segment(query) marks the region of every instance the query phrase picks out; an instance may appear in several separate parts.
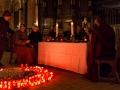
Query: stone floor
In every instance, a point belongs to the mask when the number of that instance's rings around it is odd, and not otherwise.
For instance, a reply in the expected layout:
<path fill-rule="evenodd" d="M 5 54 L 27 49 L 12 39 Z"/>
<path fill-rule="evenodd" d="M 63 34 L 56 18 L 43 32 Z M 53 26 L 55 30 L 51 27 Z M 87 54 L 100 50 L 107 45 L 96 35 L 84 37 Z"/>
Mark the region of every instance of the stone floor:
<path fill-rule="evenodd" d="M 111 81 L 107 82 L 92 82 L 84 78 L 83 77 L 82 75 L 69 71 L 68 71 L 61 69 L 60 69 L 53 67 L 42 65 L 39 66 L 45 66 L 43 67 L 49 70 L 47 71 L 52 71 L 54 74 L 54 76 L 52 80 L 48 82 L 47 82 L 44 84 L 38 85 L 40 86 L 31 87 L 24 89 L 19 89 L 22 90 L 120 90 L 120 84 L 116 84 L 116 83 Z M 2 62 L 5 66 L 6 67 L 16 67 L 19 65 L 13 64 L 10 65 L 8 64 L 9 60 L 9 52 L 5 52 L 3 58 L 2 57 Z"/>

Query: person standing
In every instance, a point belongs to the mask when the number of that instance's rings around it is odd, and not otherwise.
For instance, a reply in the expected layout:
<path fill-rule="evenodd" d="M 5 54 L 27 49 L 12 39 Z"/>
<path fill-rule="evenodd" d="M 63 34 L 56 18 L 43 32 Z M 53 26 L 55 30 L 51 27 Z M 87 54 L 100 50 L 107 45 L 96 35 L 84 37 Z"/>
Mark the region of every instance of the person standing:
<path fill-rule="evenodd" d="M 90 50 L 88 56 L 88 70 L 87 77 L 92 81 L 98 81 L 98 76 L 97 73 L 98 75 L 97 67 L 98 69 L 96 62 L 95 64 L 95 60 L 96 58 L 105 59 L 114 59 L 115 57 L 115 33 L 112 27 L 106 23 L 106 17 L 102 15 L 102 16 L 97 17 L 94 22 L 96 26 L 93 31 L 92 34 L 90 45 Z M 107 65 L 107 67 L 104 65 L 102 65 L 101 68 L 101 73 L 99 74 L 103 75 L 101 74 L 106 74 L 106 72 L 104 72 L 105 68 L 105 66 L 107 70 L 105 70 L 109 73 L 110 68 Z"/>
<path fill-rule="evenodd" d="M 5 10 L 2 16 L 1 18 L 0 16 L 0 66 L 4 66 L 1 62 L 2 57 L 5 49 L 6 40 L 6 36 L 8 28 L 9 28 L 9 24 L 8 20 L 10 19 L 11 15 L 11 13 L 7 10 Z"/>

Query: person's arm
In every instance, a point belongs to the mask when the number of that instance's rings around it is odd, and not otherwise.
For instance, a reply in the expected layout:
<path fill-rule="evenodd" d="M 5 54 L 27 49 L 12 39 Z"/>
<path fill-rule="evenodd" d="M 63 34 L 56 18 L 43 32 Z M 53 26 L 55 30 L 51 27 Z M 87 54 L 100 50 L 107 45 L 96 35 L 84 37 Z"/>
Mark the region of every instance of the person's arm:
<path fill-rule="evenodd" d="M 14 34 L 14 30 L 13 30 L 10 28 L 8 28 L 7 32 L 12 35 Z"/>

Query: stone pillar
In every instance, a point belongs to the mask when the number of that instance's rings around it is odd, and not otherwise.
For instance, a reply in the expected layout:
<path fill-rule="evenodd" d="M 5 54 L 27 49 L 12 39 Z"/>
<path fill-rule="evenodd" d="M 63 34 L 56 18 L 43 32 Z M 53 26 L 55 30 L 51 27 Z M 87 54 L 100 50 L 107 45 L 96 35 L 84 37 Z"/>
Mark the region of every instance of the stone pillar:
<path fill-rule="evenodd" d="M 27 22 L 27 15 L 26 10 L 27 12 L 26 8 L 27 10 L 27 0 L 22 0 L 22 7 L 23 9 L 21 13 L 22 14 L 21 18 L 22 16 L 22 20 L 21 23 L 24 23 L 26 26 Z"/>

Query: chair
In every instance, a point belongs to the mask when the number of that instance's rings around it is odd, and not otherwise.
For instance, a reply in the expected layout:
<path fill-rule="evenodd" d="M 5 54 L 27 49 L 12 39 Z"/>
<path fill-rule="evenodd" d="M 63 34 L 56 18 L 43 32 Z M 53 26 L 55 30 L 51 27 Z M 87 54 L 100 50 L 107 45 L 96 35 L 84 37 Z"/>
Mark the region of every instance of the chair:
<path fill-rule="evenodd" d="M 95 59 L 96 64 L 97 62 L 98 68 L 98 81 L 103 80 L 102 76 L 101 78 L 100 75 L 100 65 L 104 63 L 109 64 L 112 70 L 112 74 L 115 78 L 115 81 L 118 83 L 120 83 L 120 80 L 116 69 L 117 63 L 118 58 L 119 58 L 117 54 L 115 55 L 115 59 L 111 60 L 113 59 Z"/>

